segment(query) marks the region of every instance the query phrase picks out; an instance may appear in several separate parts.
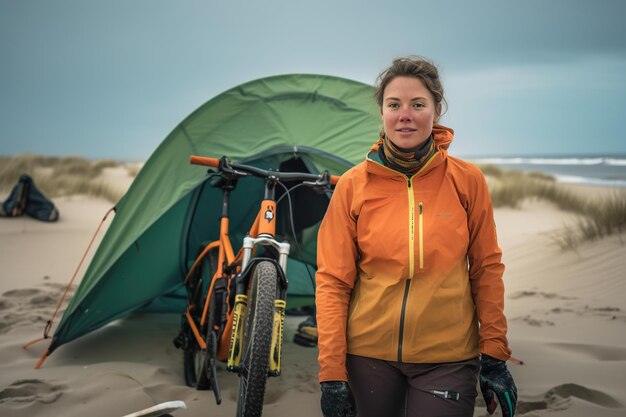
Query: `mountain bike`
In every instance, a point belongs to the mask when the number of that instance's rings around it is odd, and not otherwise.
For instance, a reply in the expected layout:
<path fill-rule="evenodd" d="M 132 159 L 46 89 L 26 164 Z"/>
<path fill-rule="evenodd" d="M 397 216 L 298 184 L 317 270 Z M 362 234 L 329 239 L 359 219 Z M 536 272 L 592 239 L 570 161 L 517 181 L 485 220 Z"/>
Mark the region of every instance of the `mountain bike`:
<path fill-rule="evenodd" d="M 282 186 L 290 203 L 291 199 L 286 183 L 311 187 L 328 193 L 339 177 L 331 175 L 326 171 L 321 174 L 267 170 L 232 162 L 226 156 L 220 159 L 196 156 L 191 156 L 189 163 L 214 168 L 208 172 L 213 178 L 211 185 L 222 190 L 222 205 L 219 239 L 201 244 L 195 261 L 183 281 L 187 291 L 187 308 L 182 318 L 181 331 L 173 343 L 183 350 L 185 380 L 187 385 L 203 390 L 212 389 L 217 404 L 222 403 L 216 369 L 217 361 L 225 362 L 227 371 L 239 374 L 237 416 L 248 417 L 261 415 L 267 378 L 279 376 L 281 372 L 281 356 L 288 281 L 286 276 L 287 260 L 291 246 L 288 242 L 279 242 L 276 238 L 277 203 L 276 188 Z M 238 178 L 254 176 L 265 180 L 264 196 L 255 220 L 243 241 L 243 247 L 235 254 L 229 236 L 229 194 L 236 188 Z"/>

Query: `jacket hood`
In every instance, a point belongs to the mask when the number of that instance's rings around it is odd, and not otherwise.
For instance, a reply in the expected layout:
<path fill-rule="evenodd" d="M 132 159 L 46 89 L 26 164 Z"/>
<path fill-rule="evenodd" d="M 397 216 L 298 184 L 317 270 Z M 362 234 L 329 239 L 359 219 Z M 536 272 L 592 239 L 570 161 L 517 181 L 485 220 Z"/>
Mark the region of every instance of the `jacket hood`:
<path fill-rule="evenodd" d="M 454 137 L 454 129 L 438 124 L 434 124 L 432 132 L 436 147 L 438 151 L 437 153 L 425 171 L 428 171 L 441 162 L 447 157 L 447 150 Z M 396 172 L 388 168 L 379 169 L 382 163 L 378 161 L 378 150 L 382 144 L 382 139 L 380 139 L 375 143 L 374 143 L 367 155 L 366 160 L 368 163 L 368 171 L 386 176 L 390 176 L 390 172 Z"/>
<path fill-rule="evenodd" d="M 433 125 L 433 134 L 435 142 L 436 147 L 440 150 L 447 150 L 451 143 L 454 137 L 454 129 L 438 124 Z"/>

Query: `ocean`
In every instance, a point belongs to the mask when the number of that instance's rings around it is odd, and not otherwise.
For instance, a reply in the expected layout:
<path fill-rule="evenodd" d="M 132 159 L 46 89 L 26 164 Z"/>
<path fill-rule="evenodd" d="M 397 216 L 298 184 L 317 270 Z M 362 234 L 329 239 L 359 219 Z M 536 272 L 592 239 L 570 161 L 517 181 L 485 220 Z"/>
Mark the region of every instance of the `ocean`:
<path fill-rule="evenodd" d="M 534 171 L 552 175 L 558 182 L 574 184 L 582 184 L 594 186 L 626 188 L 626 154 L 620 155 L 592 155 L 558 156 L 491 157 L 479 158 L 464 158 L 467 160 L 479 164 L 491 164 L 506 169 L 514 169 L 527 172 Z"/>

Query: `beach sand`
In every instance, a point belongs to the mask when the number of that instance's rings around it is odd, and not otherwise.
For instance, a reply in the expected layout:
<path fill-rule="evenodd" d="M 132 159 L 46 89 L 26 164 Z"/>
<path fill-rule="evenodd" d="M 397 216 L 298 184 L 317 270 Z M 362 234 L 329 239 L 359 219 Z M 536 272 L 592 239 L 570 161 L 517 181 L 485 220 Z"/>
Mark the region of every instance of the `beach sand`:
<path fill-rule="evenodd" d="M 28 218 L 0 219 L 0 416 L 76 416 L 121 416 L 166 401 L 183 400 L 189 408 L 175 412 L 174 416 L 234 416 L 238 379 L 221 369 L 219 377 L 224 402 L 217 407 L 211 391 L 197 391 L 183 385 L 182 353 L 171 344 L 178 331 L 179 315 L 135 314 L 61 347 L 48 358 L 40 370 L 32 369 L 47 346 L 46 341 L 22 350 L 23 344 L 41 336 L 45 325 L 99 222 L 111 205 L 105 201 L 79 196 L 54 199 L 62 216 L 57 224 L 45 224 Z M 496 220 L 500 243 L 504 252 L 507 315 L 509 322 L 509 341 L 515 357 L 524 361 L 523 365 L 509 364 L 519 391 L 518 416 L 626 416 L 626 266 L 625 235 L 582 244 L 577 251 L 562 252 L 549 237 L 572 218 L 545 202 L 526 202 L 520 209 L 496 209 Z M 317 376 L 316 349 L 297 346 L 291 342 L 301 317 L 288 317 L 283 358 L 283 376 L 269 379 L 263 416 L 320 416 Z M 479 394 L 475 416 L 488 416 Z"/>

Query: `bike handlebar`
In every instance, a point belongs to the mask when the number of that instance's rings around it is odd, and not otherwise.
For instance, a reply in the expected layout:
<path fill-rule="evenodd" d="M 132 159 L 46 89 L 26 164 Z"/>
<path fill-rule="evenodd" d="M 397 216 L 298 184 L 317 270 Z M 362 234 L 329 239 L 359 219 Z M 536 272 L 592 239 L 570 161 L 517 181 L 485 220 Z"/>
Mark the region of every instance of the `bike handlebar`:
<path fill-rule="evenodd" d="M 190 164 L 207 166 L 216 168 L 219 166 L 220 160 L 216 158 L 205 157 L 193 155 L 191 155 L 190 158 Z"/>
<path fill-rule="evenodd" d="M 219 170 L 226 170 L 233 174 L 237 174 L 241 175 L 250 174 L 258 177 L 267 178 L 273 177 L 279 180 L 321 181 L 326 177 L 330 185 L 335 185 L 338 181 L 340 176 L 324 174 L 314 174 L 299 172 L 284 172 L 268 170 L 264 170 L 259 168 L 247 165 L 230 162 L 225 156 L 221 159 L 192 155 L 189 160 L 191 164 L 205 166 L 215 168 Z"/>

